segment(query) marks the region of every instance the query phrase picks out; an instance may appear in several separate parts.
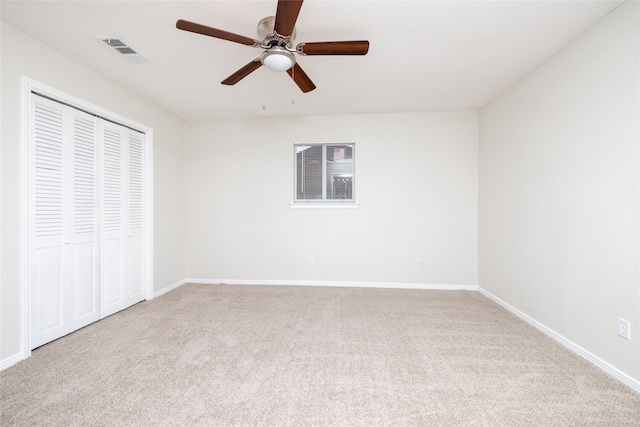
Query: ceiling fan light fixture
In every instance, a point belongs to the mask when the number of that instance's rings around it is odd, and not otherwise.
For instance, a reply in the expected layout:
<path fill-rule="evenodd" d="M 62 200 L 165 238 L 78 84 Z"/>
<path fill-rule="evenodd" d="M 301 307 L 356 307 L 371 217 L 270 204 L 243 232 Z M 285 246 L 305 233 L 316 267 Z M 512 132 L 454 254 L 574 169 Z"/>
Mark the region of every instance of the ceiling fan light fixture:
<path fill-rule="evenodd" d="M 282 48 L 278 47 L 274 47 L 264 52 L 261 56 L 261 61 L 264 66 L 269 69 L 276 72 L 280 72 L 285 71 L 292 67 L 295 63 L 295 59 L 293 54 Z"/>

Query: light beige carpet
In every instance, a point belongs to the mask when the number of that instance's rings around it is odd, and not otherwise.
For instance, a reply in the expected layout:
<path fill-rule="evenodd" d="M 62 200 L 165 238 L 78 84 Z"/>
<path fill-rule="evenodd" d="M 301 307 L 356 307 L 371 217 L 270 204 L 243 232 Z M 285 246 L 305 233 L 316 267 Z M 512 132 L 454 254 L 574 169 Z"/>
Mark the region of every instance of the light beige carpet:
<path fill-rule="evenodd" d="M 457 426 L 609 426 L 640 425 L 640 396 L 478 293 L 473 292 L 304 287 L 199 285 L 188 284 L 149 302 L 142 303 L 33 351 L 32 357 L 0 373 L 2 426 L 105 426 L 274 425 L 397 426 L 412 425 Z"/>

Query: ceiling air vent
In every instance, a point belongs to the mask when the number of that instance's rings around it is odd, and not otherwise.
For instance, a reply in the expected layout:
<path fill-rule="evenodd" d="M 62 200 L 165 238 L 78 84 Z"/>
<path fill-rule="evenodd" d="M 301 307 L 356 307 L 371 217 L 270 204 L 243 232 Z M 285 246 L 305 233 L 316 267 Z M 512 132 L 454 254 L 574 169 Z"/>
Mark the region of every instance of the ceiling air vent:
<path fill-rule="evenodd" d="M 121 38 L 118 36 L 107 36 L 105 37 L 98 37 L 97 39 L 101 41 L 122 55 L 129 59 L 145 60 L 145 58 L 140 54 Z"/>

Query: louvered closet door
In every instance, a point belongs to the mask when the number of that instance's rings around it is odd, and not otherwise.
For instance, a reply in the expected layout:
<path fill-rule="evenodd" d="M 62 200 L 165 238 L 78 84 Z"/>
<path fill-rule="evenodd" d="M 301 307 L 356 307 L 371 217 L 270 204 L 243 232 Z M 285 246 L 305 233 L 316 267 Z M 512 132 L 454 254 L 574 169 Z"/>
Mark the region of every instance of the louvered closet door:
<path fill-rule="evenodd" d="M 124 247 L 125 251 L 124 279 L 125 305 L 130 306 L 144 299 L 143 284 L 144 248 L 143 244 L 144 228 L 144 178 L 145 174 L 144 167 L 144 134 L 126 128 L 127 142 L 127 165 L 126 196 L 127 204 L 125 212 L 125 219 L 126 235 Z"/>
<path fill-rule="evenodd" d="M 36 347 L 64 335 L 68 328 L 65 319 L 65 289 L 63 272 L 64 268 L 65 198 L 65 147 L 64 106 L 36 96 L 31 113 L 30 128 L 30 147 L 31 151 L 30 162 L 30 202 L 32 218 L 30 225 L 31 247 L 30 279 L 31 289 L 31 313 L 32 347 Z"/>
<path fill-rule="evenodd" d="M 109 122 L 102 122 L 102 184 L 101 189 L 102 211 L 100 256 L 100 287 L 101 317 L 104 317 L 144 300 L 144 209 L 145 205 L 144 182 L 145 167 L 144 134 Z"/>
<path fill-rule="evenodd" d="M 31 268 L 32 326 L 32 348 L 41 345 L 99 319 L 98 295 L 97 182 L 96 119 L 89 115 L 38 96 L 34 95 L 31 125 L 31 191 L 32 221 L 30 230 L 32 250 Z"/>
<path fill-rule="evenodd" d="M 99 287 L 98 264 L 99 258 L 98 219 L 99 213 L 98 209 L 97 160 L 97 121 L 95 117 L 68 107 L 70 117 L 72 137 L 70 147 L 72 166 L 66 170 L 71 182 L 67 204 L 71 209 L 68 219 L 68 227 L 70 238 L 68 242 L 65 266 L 66 266 L 68 284 L 70 328 L 76 330 L 100 319 L 99 302 Z"/>
<path fill-rule="evenodd" d="M 101 175 L 102 179 L 101 192 L 101 216 L 100 295 L 101 319 L 116 312 L 125 307 L 124 275 L 125 203 L 125 152 L 126 147 L 125 132 L 126 128 L 112 123 L 102 121 L 101 126 L 102 157 L 101 166 Z"/>
<path fill-rule="evenodd" d="M 134 304 L 144 299 L 145 173 L 145 134 L 93 116 L 73 108 L 33 94 L 30 115 L 30 182 L 29 186 L 30 210 L 30 279 L 32 349 Z"/>

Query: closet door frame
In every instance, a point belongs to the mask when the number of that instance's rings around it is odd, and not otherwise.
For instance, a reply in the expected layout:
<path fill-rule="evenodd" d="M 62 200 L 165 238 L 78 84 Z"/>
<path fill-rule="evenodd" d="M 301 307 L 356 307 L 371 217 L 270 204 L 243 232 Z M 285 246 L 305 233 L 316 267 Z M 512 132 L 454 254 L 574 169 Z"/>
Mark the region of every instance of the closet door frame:
<path fill-rule="evenodd" d="M 25 360 L 31 355 L 31 300 L 32 296 L 30 287 L 31 279 L 31 233 L 32 209 L 30 193 L 31 184 L 31 160 L 33 156 L 30 143 L 31 133 L 32 92 L 91 114 L 135 130 L 144 134 L 144 188 L 145 200 L 143 213 L 145 225 L 144 230 L 143 291 L 146 301 L 154 298 L 153 285 L 153 133 L 152 128 L 68 94 L 23 75 L 22 80 L 22 103 L 21 126 L 22 130 L 20 143 L 21 157 L 20 208 L 21 215 L 20 232 L 20 303 L 21 319 L 20 330 L 22 355 Z"/>

